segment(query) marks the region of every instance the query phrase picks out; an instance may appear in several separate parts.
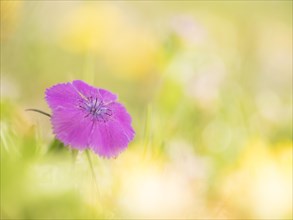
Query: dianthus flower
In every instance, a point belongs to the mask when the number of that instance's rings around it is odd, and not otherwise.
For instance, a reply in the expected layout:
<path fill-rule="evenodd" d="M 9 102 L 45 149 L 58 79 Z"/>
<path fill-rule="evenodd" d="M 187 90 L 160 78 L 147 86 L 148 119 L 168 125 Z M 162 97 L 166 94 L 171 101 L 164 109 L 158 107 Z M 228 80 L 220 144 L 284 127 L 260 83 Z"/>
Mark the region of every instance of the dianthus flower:
<path fill-rule="evenodd" d="M 131 117 L 126 110 L 124 106 L 117 101 L 117 96 L 114 94 L 104 89 L 93 87 L 80 80 L 76 80 L 72 82 L 57 84 L 46 90 L 46 100 L 52 111 L 51 121 L 54 133 L 57 139 L 73 148 L 81 150 L 89 148 L 102 157 L 115 157 L 127 147 L 129 143 L 134 137 L 135 133 L 131 125 Z"/>

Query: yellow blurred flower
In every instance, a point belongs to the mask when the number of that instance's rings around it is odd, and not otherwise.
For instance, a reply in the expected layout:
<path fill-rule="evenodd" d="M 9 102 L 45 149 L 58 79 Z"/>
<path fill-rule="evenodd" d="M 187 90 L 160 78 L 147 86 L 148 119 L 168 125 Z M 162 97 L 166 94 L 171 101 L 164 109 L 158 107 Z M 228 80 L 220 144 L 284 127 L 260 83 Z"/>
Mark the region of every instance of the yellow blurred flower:
<path fill-rule="evenodd" d="M 119 158 L 120 162 L 118 173 L 120 174 L 121 188 L 117 200 L 120 207 L 128 218 L 183 218 L 187 216 L 194 217 L 193 205 L 195 201 L 192 185 L 188 178 L 182 173 L 174 171 L 174 165 L 167 163 L 161 156 L 154 159 L 144 157 L 141 149 L 137 148 L 137 149 Z"/>
<path fill-rule="evenodd" d="M 267 218 L 278 219 L 289 218 L 292 213 L 292 162 L 292 142 L 285 142 L 280 144 L 273 149 L 261 140 L 257 140 L 250 143 L 241 155 L 239 163 L 239 167 L 232 171 L 224 181 L 224 184 L 222 190 L 223 195 L 229 197 L 231 201 L 226 201 L 235 211 L 237 217 L 249 217 L 261 219 L 269 219 Z"/>
<path fill-rule="evenodd" d="M 61 34 L 62 44 L 64 47 L 73 52 L 82 53 L 89 53 L 99 55 L 100 62 L 104 62 L 109 70 L 114 73 L 129 77 L 137 77 L 148 73 L 154 68 L 158 53 L 158 43 L 153 33 L 148 29 L 139 25 L 134 22 L 135 18 L 130 15 L 126 16 L 126 12 L 110 4 L 100 3 L 98 4 L 86 4 L 70 12 L 70 13 L 63 22 Z"/>
<path fill-rule="evenodd" d="M 1 6 L 1 20 L 1 40 L 7 38 L 15 28 L 19 19 L 19 17 L 23 2 L 21 1 L 2 1 L 0 2 Z"/>

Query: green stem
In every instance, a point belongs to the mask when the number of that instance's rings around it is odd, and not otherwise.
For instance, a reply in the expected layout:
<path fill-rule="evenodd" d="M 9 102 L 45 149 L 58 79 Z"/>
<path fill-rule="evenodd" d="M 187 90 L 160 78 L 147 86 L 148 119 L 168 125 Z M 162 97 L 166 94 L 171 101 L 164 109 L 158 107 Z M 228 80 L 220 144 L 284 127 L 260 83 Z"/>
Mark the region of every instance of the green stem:
<path fill-rule="evenodd" d="M 88 160 L 92 175 L 93 180 L 94 178 L 94 183 L 98 193 L 99 195 L 98 183 L 97 185 L 96 176 L 94 170 L 93 164 L 90 156 L 89 150 L 85 150 L 86 154 Z"/>

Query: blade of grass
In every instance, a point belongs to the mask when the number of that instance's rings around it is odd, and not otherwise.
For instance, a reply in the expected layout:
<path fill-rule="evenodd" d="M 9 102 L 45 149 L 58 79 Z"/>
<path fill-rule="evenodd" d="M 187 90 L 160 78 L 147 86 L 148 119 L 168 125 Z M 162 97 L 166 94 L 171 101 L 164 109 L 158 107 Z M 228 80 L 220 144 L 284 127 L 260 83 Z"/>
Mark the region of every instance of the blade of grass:
<path fill-rule="evenodd" d="M 40 110 L 36 109 L 26 109 L 26 111 L 32 111 L 40 113 L 49 117 L 51 117 L 51 115 L 50 114 Z"/>
<path fill-rule="evenodd" d="M 143 155 L 144 157 L 148 155 L 150 153 L 149 146 L 151 142 L 151 132 L 152 116 L 152 107 L 150 103 L 147 108 L 146 116 L 145 120 L 144 135 L 144 139 L 143 137 L 144 143 L 144 151 Z"/>

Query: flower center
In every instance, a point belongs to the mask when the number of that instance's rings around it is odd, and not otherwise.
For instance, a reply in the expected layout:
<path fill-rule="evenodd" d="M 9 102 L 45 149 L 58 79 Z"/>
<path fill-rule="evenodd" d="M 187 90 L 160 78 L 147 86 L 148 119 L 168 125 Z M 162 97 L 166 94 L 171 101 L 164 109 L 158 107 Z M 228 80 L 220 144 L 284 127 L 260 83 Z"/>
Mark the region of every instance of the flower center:
<path fill-rule="evenodd" d="M 93 98 L 92 96 L 86 99 L 81 99 L 79 106 L 79 108 L 83 110 L 85 113 L 85 117 L 90 117 L 93 119 L 91 120 L 96 120 L 99 122 L 107 122 L 110 118 L 112 115 L 112 110 L 105 104 L 100 100 L 97 99 L 99 98 Z"/>

